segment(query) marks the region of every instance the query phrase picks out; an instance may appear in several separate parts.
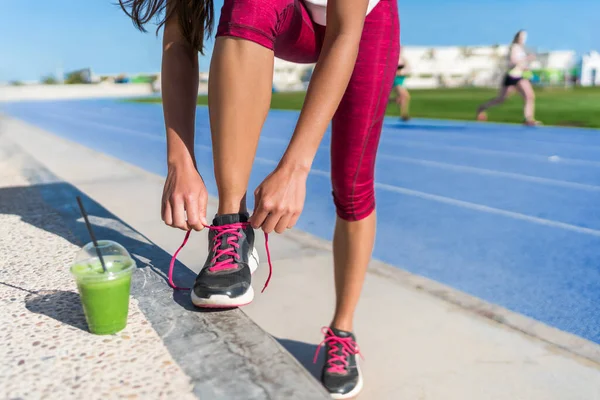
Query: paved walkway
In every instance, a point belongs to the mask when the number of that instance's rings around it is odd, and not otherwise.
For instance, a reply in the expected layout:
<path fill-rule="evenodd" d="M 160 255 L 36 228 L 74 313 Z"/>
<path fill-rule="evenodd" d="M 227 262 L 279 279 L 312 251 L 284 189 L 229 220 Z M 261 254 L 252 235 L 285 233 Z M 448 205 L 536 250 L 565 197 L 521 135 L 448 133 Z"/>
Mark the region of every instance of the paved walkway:
<path fill-rule="evenodd" d="M 591 400 L 600 399 L 600 368 L 598 346 L 496 307 L 483 303 L 445 287 L 374 261 L 368 275 L 363 297 L 358 312 L 356 330 L 365 359 L 366 388 L 360 399 L 438 399 L 442 400 L 461 399 Z M 320 368 L 311 364 L 313 352 L 321 338 L 319 328 L 329 322 L 333 304 L 330 244 L 294 230 L 282 236 L 273 236 L 271 243 L 274 265 L 274 276 L 269 288 L 243 311 L 274 337 L 314 374 Z M 169 253 L 176 249 L 181 239 L 181 233 L 163 226 L 158 217 L 162 179 L 117 160 L 56 137 L 20 122 L 4 121 L 5 135 L 15 143 L 25 145 L 29 153 L 56 175 L 85 193 Z M 193 235 L 181 258 L 187 267 L 198 271 L 206 254 L 205 233 Z M 264 282 L 266 268 L 259 268 L 254 283 L 258 290 Z M 173 365 L 172 374 L 182 373 Z M 34 249 L 28 259 L 33 259 Z"/>
<path fill-rule="evenodd" d="M 188 296 L 175 296 L 163 279 L 170 256 L 71 185 L 56 178 L 6 137 L 6 129 L 0 131 L 0 305 L 0 399 L 163 399 L 260 400 L 289 399 L 308 400 L 329 398 L 320 384 L 279 344 L 239 310 L 216 313 L 200 313 L 192 306 Z M 75 285 L 67 270 L 80 245 L 88 240 L 74 200 L 76 195 L 82 195 L 98 237 L 116 240 L 125 245 L 137 260 L 138 268 L 134 273 L 128 327 L 115 335 L 98 336 L 89 334 Z M 176 275 L 179 280 L 190 280 L 194 275 L 181 264 Z"/>
<path fill-rule="evenodd" d="M 52 398 L 61 399 L 88 395 L 94 393 L 105 398 L 168 398 L 175 395 L 180 399 L 194 398 L 190 381 L 170 355 L 159 336 L 151 327 L 141 311 L 136 300 L 131 299 L 129 323 L 125 330 L 115 335 L 99 336 L 87 334 L 85 322 L 74 282 L 70 276 L 67 268 L 78 249 L 72 242 L 76 241 L 57 214 L 44 204 L 21 173 L 20 157 L 16 155 L 0 162 L 0 268 L 0 301 L 2 308 L 0 315 L 0 363 L 1 398 L 18 399 Z M 62 236 L 51 232 L 62 231 Z"/>

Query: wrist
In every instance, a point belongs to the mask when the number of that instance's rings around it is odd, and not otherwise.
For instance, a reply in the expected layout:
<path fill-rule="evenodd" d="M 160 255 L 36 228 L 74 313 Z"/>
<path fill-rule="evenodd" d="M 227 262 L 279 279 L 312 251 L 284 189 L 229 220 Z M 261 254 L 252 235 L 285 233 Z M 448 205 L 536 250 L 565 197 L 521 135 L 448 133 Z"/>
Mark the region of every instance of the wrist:
<path fill-rule="evenodd" d="M 169 152 L 167 159 L 167 165 L 168 169 L 172 169 L 177 168 L 177 169 L 188 168 L 196 168 L 196 164 L 194 155 L 186 151 L 184 152 Z"/>
<path fill-rule="evenodd" d="M 279 169 L 287 171 L 291 173 L 299 173 L 307 175 L 311 169 L 312 161 L 304 159 L 300 159 L 283 156 L 278 166 Z"/>

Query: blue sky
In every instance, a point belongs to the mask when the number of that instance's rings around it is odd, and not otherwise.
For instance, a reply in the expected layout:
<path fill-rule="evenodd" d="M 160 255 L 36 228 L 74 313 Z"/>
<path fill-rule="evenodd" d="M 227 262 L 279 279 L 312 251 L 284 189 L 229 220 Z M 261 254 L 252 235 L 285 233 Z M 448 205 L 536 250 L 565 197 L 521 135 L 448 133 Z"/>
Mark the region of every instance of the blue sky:
<path fill-rule="evenodd" d="M 160 41 L 153 32 L 145 34 L 136 31 L 120 9 L 113 4 L 116 0 L 0 0 L 0 81 L 15 80 L 36 80 L 41 76 L 54 73 L 60 68 L 67 71 L 89 66 L 97 73 L 112 73 L 157 72 L 160 68 Z M 517 29 L 526 28 L 529 32 L 529 45 L 542 49 L 573 49 L 580 53 L 593 49 L 600 50 L 600 26 L 597 22 L 600 11 L 600 0 L 398 0 L 400 5 L 402 40 L 403 45 L 467 45 L 507 43 Z M 201 59 L 201 70 L 208 70 L 208 56 Z M 215 0 L 217 11 L 222 4 L 222 0 Z"/>

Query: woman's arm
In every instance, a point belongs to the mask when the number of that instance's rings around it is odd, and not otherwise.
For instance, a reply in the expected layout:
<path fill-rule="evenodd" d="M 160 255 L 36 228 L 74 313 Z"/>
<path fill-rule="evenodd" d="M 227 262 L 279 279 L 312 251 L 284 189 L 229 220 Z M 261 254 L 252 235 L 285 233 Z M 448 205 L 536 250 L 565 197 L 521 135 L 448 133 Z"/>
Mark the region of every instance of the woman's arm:
<path fill-rule="evenodd" d="M 338 107 L 350 79 L 356 60 L 368 4 L 368 0 L 329 0 L 327 7 L 327 28 L 322 49 L 308 88 L 306 98 L 296 128 L 289 145 L 280 163 L 280 167 L 309 171 L 317 150 L 329 123 Z"/>
<path fill-rule="evenodd" d="M 197 52 L 182 35 L 178 22 L 175 14 L 166 23 L 164 28 L 161 79 L 163 106 L 167 139 L 167 154 L 168 172 L 162 199 L 162 219 L 168 225 L 187 230 L 191 229 L 200 230 L 207 224 L 206 219 L 207 191 L 202 180 L 196 169 L 194 149 L 194 127 L 199 78 Z"/>
<path fill-rule="evenodd" d="M 168 166 L 190 165 L 195 166 L 194 151 L 194 126 L 196 105 L 198 93 L 199 75 L 198 57 L 197 52 L 187 42 L 182 35 L 175 15 L 166 22 L 163 37 L 163 48 L 161 78 L 161 86 L 167 137 Z"/>

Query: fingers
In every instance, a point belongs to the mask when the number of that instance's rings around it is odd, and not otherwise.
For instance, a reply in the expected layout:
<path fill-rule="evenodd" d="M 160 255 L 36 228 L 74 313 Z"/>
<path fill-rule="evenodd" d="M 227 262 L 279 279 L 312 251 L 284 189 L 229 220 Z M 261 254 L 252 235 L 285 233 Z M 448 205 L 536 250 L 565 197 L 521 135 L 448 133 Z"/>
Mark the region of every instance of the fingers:
<path fill-rule="evenodd" d="M 178 228 L 187 231 L 191 229 L 199 231 L 208 225 L 206 218 L 207 195 L 204 193 L 199 196 L 194 195 L 190 195 L 186 197 L 180 196 L 174 196 L 170 199 L 163 201 L 162 210 L 162 218 L 166 225 Z"/>
<path fill-rule="evenodd" d="M 280 234 L 284 232 L 288 229 L 288 226 L 293 215 L 288 213 L 281 216 L 274 229 L 276 233 Z"/>
<path fill-rule="evenodd" d="M 266 233 L 270 233 L 274 231 L 279 234 L 283 233 L 286 229 L 291 228 L 297 221 L 299 214 L 283 207 L 274 206 L 267 201 L 258 201 L 256 209 L 250 220 L 252 226 L 255 230 L 261 228 Z"/>
<path fill-rule="evenodd" d="M 199 204 L 198 198 L 194 196 L 191 196 L 186 199 L 185 208 L 187 220 L 187 226 L 191 229 L 198 231 L 203 230 L 204 226 L 200 219 L 200 215 Z"/>
<path fill-rule="evenodd" d="M 189 229 L 186 219 L 185 210 L 185 203 L 182 197 L 177 197 L 174 199 L 170 200 L 170 204 L 172 212 L 172 226 L 183 230 L 188 231 Z"/>
<path fill-rule="evenodd" d="M 264 204 L 261 194 L 260 189 L 255 190 L 255 208 L 253 214 L 250 218 L 249 221 L 251 225 L 254 229 L 258 229 L 262 226 L 269 214 L 269 210 L 271 207 L 271 203 Z"/>
<path fill-rule="evenodd" d="M 289 229 L 293 228 L 296 224 L 300 216 L 300 212 L 296 212 L 294 213 L 293 213 L 287 224 L 287 228 Z"/>
<path fill-rule="evenodd" d="M 164 221 L 166 225 L 172 226 L 173 222 L 172 216 L 172 212 L 169 200 L 167 199 L 163 199 L 161 208 L 162 210 L 162 217 L 163 223 Z"/>

